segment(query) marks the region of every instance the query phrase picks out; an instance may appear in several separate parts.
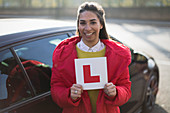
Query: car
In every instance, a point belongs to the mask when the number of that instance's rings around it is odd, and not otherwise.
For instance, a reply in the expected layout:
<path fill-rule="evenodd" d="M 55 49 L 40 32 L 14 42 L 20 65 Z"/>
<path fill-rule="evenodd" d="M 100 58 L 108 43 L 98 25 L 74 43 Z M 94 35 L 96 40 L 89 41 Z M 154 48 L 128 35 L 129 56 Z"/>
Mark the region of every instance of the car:
<path fill-rule="evenodd" d="M 51 97 L 50 88 L 50 83 L 52 63 L 52 55 L 55 48 L 61 41 L 65 39 L 75 35 L 76 28 L 74 22 L 61 21 L 45 19 L 20 19 L 1 19 L 0 22 L 1 27 L 0 34 L 0 113 L 61 113 L 62 109 L 58 105 L 54 103 Z M 153 57 L 150 56 L 140 51 L 136 51 L 128 46 L 130 48 L 132 57 L 132 61 L 129 67 L 130 79 L 132 83 L 131 89 L 132 91 L 132 96 L 127 103 L 120 107 L 122 113 L 138 113 L 143 112 L 145 113 L 151 111 L 154 107 L 159 85 L 159 69 Z M 118 43 L 122 43 L 116 37 L 111 36 L 111 39 Z"/>

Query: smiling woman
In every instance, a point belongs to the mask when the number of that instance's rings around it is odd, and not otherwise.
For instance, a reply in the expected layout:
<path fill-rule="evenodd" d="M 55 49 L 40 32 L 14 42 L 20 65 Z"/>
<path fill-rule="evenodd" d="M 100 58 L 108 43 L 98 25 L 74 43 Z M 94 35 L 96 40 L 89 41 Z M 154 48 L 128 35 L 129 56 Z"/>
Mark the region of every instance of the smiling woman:
<path fill-rule="evenodd" d="M 88 4 L 90 5 L 85 5 L 86 3 L 83 4 L 79 7 L 77 17 L 77 24 L 78 28 L 80 23 L 81 24 L 80 20 L 80 16 L 86 16 L 84 17 L 89 16 L 86 18 L 91 18 L 90 22 L 91 20 L 91 24 L 96 24 L 92 22 L 95 21 L 97 21 L 97 23 L 99 19 L 99 21 L 101 26 L 99 34 L 99 38 L 102 39 L 108 39 L 109 37 L 106 30 L 105 23 L 105 12 L 103 8 L 101 7 L 103 6 L 97 5 L 99 4 L 93 2 L 93 3 Z M 91 15 L 88 16 L 88 15 L 83 14 L 83 12 L 89 12 L 90 10 Z M 79 34 L 80 36 L 79 29 L 77 29 L 77 30 L 77 34 Z M 90 16 L 93 15 L 93 18 Z"/>
<path fill-rule="evenodd" d="M 78 35 L 63 41 L 58 45 L 54 51 L 53 56 L 53 64 L 51 82 L 51 94 L 55 102 L 63 109 L 63 113 L 120 113 L 119 107 L 128 101 L 131 96 L 131 89 L 130 91 L 131 83 L 129 77 L 128 65 L 129 65 L 131 61 L 130 49 L 122 44 L 109 40 L 109 37 L 106 31 L 105 22 L 105 13 L 103 9 L 99 4 L 92 2 L 86 2 L 79 6 L 77 17 L 77 33 Z M 84 90 L 82 84 L 76 84 L 76 80 L 77 80 L 76 76 L 84 76 L 85 79 L 86 74 L 82 75 L 75 75 L 75 69 L 74 60 L 78 58 L 94 58 L 93 61 L 98 57 L 106 57 L 108 77 L 108 80 L 104 86 L 100 89 L 90 88 L 94 90 Z M 97 71 L 102 70 L 105 72 L 104 69 L 99 69 L 95 71 L 95 73 L 100 73 Z M 86 84 L 85 80 L 83 84 Z M 92 82 L 88 84 L 93 84 Z"/>
<path fill-rule="evenodd" d="M 85 44 L 90 47 L 92 47 L 97 44 L 97 43 L 99 40 L 98 36 L 99 37 L 100 28 L 101 30 L 103 26 L 101 25 L 99 20 L 97 16 L 93 12 L 89 11 L 84 11 L 86 12 L 81 13 L 79 19 L 79 23 L 78 28 L 81 35 L 83 39 L 82 39 Z"/>

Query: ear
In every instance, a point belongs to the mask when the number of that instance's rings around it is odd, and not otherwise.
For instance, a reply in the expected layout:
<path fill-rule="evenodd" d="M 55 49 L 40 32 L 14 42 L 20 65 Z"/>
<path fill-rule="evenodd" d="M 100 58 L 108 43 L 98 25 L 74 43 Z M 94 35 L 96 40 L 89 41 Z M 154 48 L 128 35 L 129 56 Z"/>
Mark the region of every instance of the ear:
<path fill-rule="evenodd" d="M 100 29 L 104 28 L 103 27 L 103 25 L 101 23 Z"/>
<path fill-rule="evenodd" d="M 80 37 L 80 33 L 78 28 L 76 31 L 76 35 L 79 35 Z"/>

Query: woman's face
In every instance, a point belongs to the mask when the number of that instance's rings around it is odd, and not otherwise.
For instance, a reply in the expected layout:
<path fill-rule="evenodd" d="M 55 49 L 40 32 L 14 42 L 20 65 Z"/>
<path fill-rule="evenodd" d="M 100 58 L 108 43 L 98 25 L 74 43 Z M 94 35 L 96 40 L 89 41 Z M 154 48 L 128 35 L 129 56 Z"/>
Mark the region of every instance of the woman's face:
<path fill-rule="evenodd" d="M 82 37 L 83 41 L 87 46 L 91 47 L 95 45 L 99 40 L 99 36 L 100 28 L 101 30 L 103 26 L 101 24 L 99 19 L 96 14 L 90 11 L 85 11 L 81 13 L 80 12 L 78 27 L 80 34 Z"/>

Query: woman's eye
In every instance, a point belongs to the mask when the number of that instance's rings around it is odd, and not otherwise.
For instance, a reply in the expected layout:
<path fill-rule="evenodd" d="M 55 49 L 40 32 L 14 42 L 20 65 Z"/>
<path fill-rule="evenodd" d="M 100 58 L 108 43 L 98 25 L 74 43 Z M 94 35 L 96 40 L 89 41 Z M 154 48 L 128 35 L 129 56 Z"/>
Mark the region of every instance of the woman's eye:
<path fill-rule="evenodd" d="M 81 25 L 85 25 L 87 23 L 83 22 L 80 22 Z"/>
<path fill-rule="evenodd" d="M 96 24 L 96 22 L 91 22 L 92 25 Z"/>

